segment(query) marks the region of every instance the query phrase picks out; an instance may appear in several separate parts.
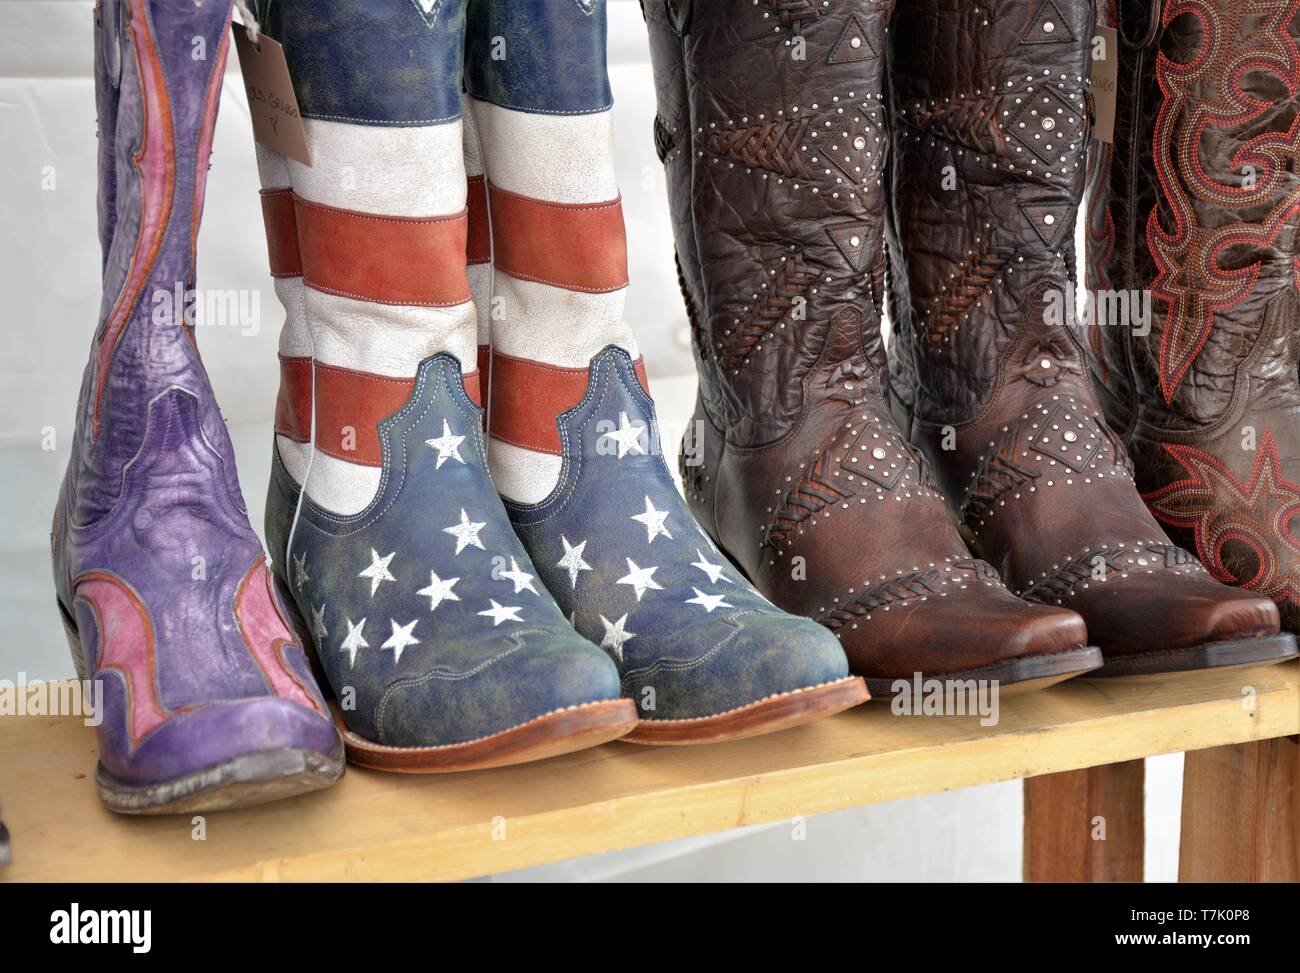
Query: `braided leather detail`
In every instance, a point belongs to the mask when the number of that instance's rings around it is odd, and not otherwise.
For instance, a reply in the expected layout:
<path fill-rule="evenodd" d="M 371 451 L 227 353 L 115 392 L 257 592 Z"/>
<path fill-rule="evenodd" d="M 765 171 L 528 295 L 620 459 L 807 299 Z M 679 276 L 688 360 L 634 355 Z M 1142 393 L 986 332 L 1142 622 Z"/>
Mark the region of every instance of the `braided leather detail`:
<path fill-rule="evenodd" d="M 1112 578 L 1118 579 L 1124 572 L 1134 570 L 1189 568 L 1204 571 L 1203 566 L 1192 554 L 1171 544 L 1159 542 L 1151 542 L 1102 548 L 1080 554 L 1017 594 L 1025 600 L 1047 604 L 1059 604 L 1079 587 L 1093 583 L 1105 584 Z"/>
<path fill-rule="evenodd" d="M 979 249 L 973 252 L 957 278 L 937 296 L 933 306 L 921 312 L 924 325 L 923 339 L 932 345 L 941 344 L 980 298 L 987 293 L 1012 260 L 1013 252 L 1006 248 L 990 246 L 986 241 Z"/>
<path fill-rule="evenodd" d="M 717 343 L 717 357 L 725 368 L 734 369 L 746 361 L 751 352 L 759 350 L 762 343 L 790 313 L 799 298 L 806 300 L 818 278 L 818 273 L 797 254 L 783 260 L 758 303 L 750 308 L 747 318 L 736 320 L 732 327 L 725 331 Z"/>
<path fill-rule="evenodd" d="M 1040 477 L 1039 472 L 1017 462 L 1016 457 L 1018 435 L 1008 435 L 1003 437 L 982 465 L 973 485 L 968 491 L 962 510 L 963 523 L 972 530 L 1005 494 Z"/>
<path fill-rule="evenodd" d="M 834 480 L 831 472 L 832 460 L 827 452 L 819 452 L 811 463 L 806 466 L 795 485 L 788 491 L 775 511 L 772 521 L 765 532 L 764 545 L 768 547 L 779 547 L 784 544 L 790 532 L 811 516 L 831 505 L 855 495 Z"/>
<path fill-rule="evenodd" d="M 783 27 L 798 32 L 802 27 L 804 23 L 817 19 L 820 15 L 818 7 L 810 0 L 763 0 L 763 5 L 771 10 L 777 17 Z"/>

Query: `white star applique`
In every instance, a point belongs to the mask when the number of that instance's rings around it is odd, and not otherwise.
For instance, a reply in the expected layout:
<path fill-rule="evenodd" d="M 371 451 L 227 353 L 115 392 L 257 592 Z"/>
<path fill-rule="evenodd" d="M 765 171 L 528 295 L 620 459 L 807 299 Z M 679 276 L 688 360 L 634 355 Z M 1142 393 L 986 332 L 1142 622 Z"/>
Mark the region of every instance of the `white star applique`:
<path fill-rule="evenodd" d="M 723 569 L 721 565 L 711 563 L 697 546 L 697 551 L 698 561 L 692 562 L 692 566 L 697 567 L 707 575 L 711 583 L 716 584 L 720 582 L 724 582 L 734 584 L 734 581 L 723 574 Z"/>
<path fill-rule="evenodd" d="M 641 569 L 629 558 L 625 558 L 630 572 L 622 578 L 618 579 L 616 583 L 631 585 L 634 589 L 637 601 L 640 601 L 645 591 L 650 589 L 662 590 L 662 586 L 653 580 L 653 573 L 657 570 L 656 566 Z"/>
<path fill-rule="evenodd" d="M 534 576 L 520 570 L 515 558 L 511 556 L 511 571 L 499 571 L 502 578 L 510 580 L 514 586 L 513 593 L 517 594 L 526 589 L 535 594 L 539 594 L 533 583 Z"/>
<path fill-rule="evenodd" d="M 644 455 L 645 450 L 640 441 L 645 429 L 644 425 L 640 423 L 631 423 L 626 412 L 620 413 L 619 429 L 604 433 L 601 438 L 613 439 L 617 445 L 617 458 L 622 459 L 628 452 Z"/>
<path fill-rule="evenodd" d="M 587 543 L 586 539 L 574 547 L 563 534 L 561 538 L 565 553 L 556 566 L 560 567 L 568 571 L 571 581 L 572 588 L 576 591 L 576 583 L 580 572 L 593 570 L 590 564 L 585 561 L 582 556 Z"/>
<path fill-rule="evenodd" d="M 636 633 L 625 630 L 628 614 L 623 614 L 618 620 L 612 623 L 602 615 L 598 616 L 605 629 L 600 648 L 611 650 L 618 661 L 623 663 L 623 647 L 626 642 L 635 637 Z"/>
<path fill-rule="evenodd" d="M 294 556 L 295 582 L 297 588 L 301 591 L 305 583 L 311 579 L 306 569 L 306 554 L 305 552 L 300 556 Z"/>
<path fill-rule="evenodd" d="M 449 459 L 454 459 L 463 465 L 465 461 L 460 454 L 459 449 L 466 437 L 454 435 L 447 420 L 443 419 L 443 434 L 440 438 L 426 440 L 427 445 L 437 450 L 438 454 L 435 465 L 435 469 L 439 469 Z"/>
<path fill-rule="evenodd" d="M 657 510 L 647 495 L 645 501 L 646 508 L 643 513 L 631 516 L 631 519 L 642 523 L 647 528 L 647 542 L 652 543 L 658 535 L 662 535 L 672 539 L 671 533 L 667 530 L 665 524 L 670 512 Z"/>
<path fill-rule="evenodd" d="M 360 648 L 370 646 L 363 636 L 363 630 L 367 620 L 363 618 L 355 627 L 349 618 L 345 618 L 345 623 L 349 630 L 339 649 L 349 654 L 349 667 L 354 667 L 356 654 Z"/>
<path fill-rule="evenodd" d="M 394 662 L 399 662 L 403 650 L 410 645 L 419 644 L 420 640 L 415 638 L 412 633 L 418 619 L 404 626 L 399 625 L 395 620 L 390 619 L 392 630 L 390 637 L 380 647 L 394 649 Z"/>
<path fill-rule="evenodd" d="M 521 610 L 521 606 L 503 606 L 494 599 L 490 599 L 491 608 L 477 613 L 478 615 L 493 618 L 493 628 L 505 621 L 522 621 L 518 614 Z"/>
<path fill-rule="evenodd" d="M 484 549 L 484 545 L 479 538 L 480 531 L 485 527 L 487 523 L 470 521 L 467 511 L 463 507 L 460 512 L 460 522 L 442 530 L 456 538 L 456 547 L 455 554 L 459 555 L 467 546 L 474 546 L 480 549 Z"/>
<path fill-rule="evenodd" d="M 719 608 L 730 608 L 735 607 L 724 601 L 725 596 L 717 595 L 707 595 L 698 588 L 692 587 L 696 597 L 685 602 L 687 604 L 697 604 L 705 608 L 706 612 L 711 614 L 714 609 Z"/>
<path fill-rule="evenodd" d="M 428 586 L 416 592 L 420 595 L 430 597 L 430 611 L 436 610 L 443 601 L 460 601 L 459 596 L 452 590 L 460 578 L 440 579 L 436 572 L 430 571 L 430 582 Z"/>
<path fill-rule="evenodd" d="M 325 605 L 323 603 L 318 610 L 315 606 L 311 606 L 312 620 L 312 633 L 318 640 L 322 640 L 330 634 L 326 628 L 324 620 Z"/>
<path fill-rule="evenodd" d="M 381 559 L 376 550 L 372 548 L 370 552 L 371 560 L 371 565 L 359 573 L 358 577 L 371 579 L 371 595 L 372 599 L 383 581 L 395 581 L 396 579 L 389 570 L 389 565 L 394 557 L 396 552 L 391 553 Z"/>

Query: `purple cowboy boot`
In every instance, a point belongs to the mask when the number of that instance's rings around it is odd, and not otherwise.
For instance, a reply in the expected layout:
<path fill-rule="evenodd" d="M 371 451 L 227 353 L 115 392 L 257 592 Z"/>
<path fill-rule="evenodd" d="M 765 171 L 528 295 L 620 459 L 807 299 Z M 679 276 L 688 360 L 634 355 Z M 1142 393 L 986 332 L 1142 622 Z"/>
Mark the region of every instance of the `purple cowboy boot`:
<path fill-rule="evenodd" d="M 52 543 L 58 601 L 79 676 L 104 681 L 97 788 L 106 806 L 123 813 L 192 812 L 253 804 L 329 786 L 343 771 L 343 752 L 304 655 L 270 581 L 262 548 L 248 522 L 227 433 L 195 345 L 192 319 L 164 297 L 194 287 L 195 245 L 230 30 L 230 2 L 178 3 L 161 0 L 102 0 L 96 11 L 96 74 L 100 140 L 99 227 L 104 256 L 102 310 L 79 401 L 75 443 L 54 519 Z"/>

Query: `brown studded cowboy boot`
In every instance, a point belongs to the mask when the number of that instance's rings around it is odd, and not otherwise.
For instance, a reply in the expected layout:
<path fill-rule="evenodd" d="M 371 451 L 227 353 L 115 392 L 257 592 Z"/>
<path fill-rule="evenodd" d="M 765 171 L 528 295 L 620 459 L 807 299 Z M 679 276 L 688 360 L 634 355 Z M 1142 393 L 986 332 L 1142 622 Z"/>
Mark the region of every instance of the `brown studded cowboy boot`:
<path fill-rule="evenodd" d="M 1145 327 L 1089 328 L 1090 366 L 1110 422 L 1134 459 L 1137 484 L 1155 517 L 1220 580 L 1274 599 L 1286 630 L 1300 631 L 1300 535 L 1292 522 L 1300 511 L 1300 303 L 1297 298 L 1300 133 L 1297 1 L 1281 0 L 1244 4 L 1222 0 L 1193 4 L 1127 1 L 1104 11 L 1107 21 L 1122 27 L 1118 95 L 1122 108 L 1113 146 L 1098 146 L 1088 221 L 1089 281 L 1099 307 L 1149 300 Z"/>
<path fill-rule="evenodd" d="M 885 37 L 891 2 L 644 1 L 659 100 L 654 137 L 667 177 L 681 279 L 693 331 L 700 386 L 695 422 L 682 451 L 682 470 L 688 498 L 699 523 L 766 595 L 785 609 L 817 619 L 839 635 L 855 672 L 865 676 L 874 695 L 895 693 L 895 681 L 915 676 L 982 678 L 1033 689 L 1097 667 L 1101 661 L 1075 612 L 1018 601 L 992 569 L 965 548 L 921 457 L 908 445 L 889 414 L 881 323 L 885 274 L 883 230 L 888 139 L 884 99 Z"/>
<path fill-rule="evenodd" d="M 974 553 L 992 563 L 1013 590 L 1029 601 L 1072 608 L 1087 621 L 1089 641 L 1103 650 L 1105 676 L 1277 661 L 1295 654 L 1294 637 L 1279 634 L 1278 611 L 1268 599 L 1220 585 L 1190 553 L 1174 545 L 1140 501 L 1127 452 L 1102 415 L 1073 327 L 1074 229 L 1084 183 L 1083 163 L 1091 129 L 1087 83 L 1095 10 L 1089 0 L 1004 0 L 990 7 L 961 0 L 899 0 L 891 35 L 891 111 L 894 124 L 890 240 L 896 334 L 889 353 L 895 410 L 913 442 L 923 449 Z"/>

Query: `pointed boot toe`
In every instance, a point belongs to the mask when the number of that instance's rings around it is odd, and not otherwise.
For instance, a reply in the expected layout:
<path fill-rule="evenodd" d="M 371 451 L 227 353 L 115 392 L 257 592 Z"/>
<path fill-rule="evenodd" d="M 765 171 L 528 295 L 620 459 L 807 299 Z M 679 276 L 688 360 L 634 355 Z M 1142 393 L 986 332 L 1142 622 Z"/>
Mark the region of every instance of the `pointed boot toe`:
<path fill-rule="evenodd" d="M 1244 590 L 1227 591 L 1207 574 L 1181 582 L 1175 589 L 1153 580 L 1141 585 L 1099 590 L 1093 599 L 1102 604 L 1090 613 L 1100 620 L 1095 626 L 1095 637 L 1107 647 L 1104 666 L 1092 675 L 1102 677 L 1163 673 L 1281 662 L 1297 656 L 1294 634 L 1279 631 L 1279 609 L 1270 599 Z"/>
<path fill-rule="evenodd" d="M 250 806 L 313 791 L 336 781 L 343 773 L 343 754 L 338 734 L 327 715 L 287 699 L 262 697 L 234 701 L 202 704 L 169 720 L 145 737 L 125 760 L 106 752 L 95 775 L 100 798 L 111 810 L 131 814 L 184 813 Z"/>

